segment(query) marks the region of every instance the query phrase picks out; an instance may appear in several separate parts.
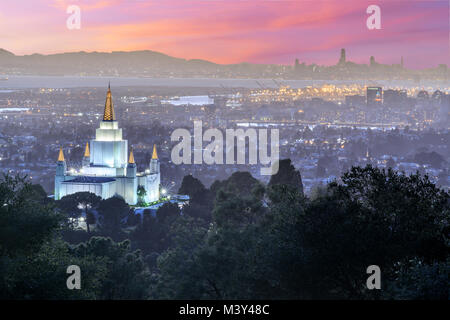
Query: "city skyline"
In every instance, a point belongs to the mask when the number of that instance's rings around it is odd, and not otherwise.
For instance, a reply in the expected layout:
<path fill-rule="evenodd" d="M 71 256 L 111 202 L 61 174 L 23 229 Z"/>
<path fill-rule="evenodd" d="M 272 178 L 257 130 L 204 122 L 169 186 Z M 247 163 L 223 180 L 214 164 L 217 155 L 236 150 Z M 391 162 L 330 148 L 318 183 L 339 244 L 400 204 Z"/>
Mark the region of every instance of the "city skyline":
<path fill-rule="evenodd" d="M 292 64 L 295 58 L 308 64 L 334 65 L 338 58 L 337 53 L 340 48 L 347 48 L 347 60 L 367 64 L 373 54 L 379 63 L 398 64 L 403 55 L 405 68 L 421 69 L 449 63 L 448 18 L 448 1 L 416 1 L 406 3 L 402 1 L 381 1 L 377 4 L 381 9 L 381 30 L 370 30 L 366 27 L 367 9 L 371 2 L 350 0 L 340 3 L 325 1 L 267 1 L 255 3 L 251 1 L 144 1 L 103 0 L 95 1 L 37 0 L 32 8 L 23 1 L 13 1 L 5 0 L 0 5 L 0 25 L 4 31 L 0 34 L 3 48 L 18 55 L 26 55 L 35 53 L 50 54 L 63 52 L 94 51 L 108 52 L 113 51 L 151 50 L 186 59 L 202 59 L 222 64 L 245 62 L 275 64 Z M 81 10 L 81 29 L 69 30 L 66 26 L 66 21 L 69 16 L 66 12 L 69 5 L 78 5 Z"/>

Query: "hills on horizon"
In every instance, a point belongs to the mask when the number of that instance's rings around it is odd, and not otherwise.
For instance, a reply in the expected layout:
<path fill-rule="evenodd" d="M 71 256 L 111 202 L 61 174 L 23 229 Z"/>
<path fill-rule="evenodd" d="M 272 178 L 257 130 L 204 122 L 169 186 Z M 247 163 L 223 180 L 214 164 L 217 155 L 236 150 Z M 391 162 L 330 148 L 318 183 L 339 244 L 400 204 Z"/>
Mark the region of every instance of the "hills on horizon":
<path fill-rule="evenodd" d="M 349 61 L 339 62 L 335 65 L 329 66 L 322 66 L 315 64 L 296 63 L 291 65 L 269 64 L 258 64 L 245 62 L 234 64 L 219 64 L 201 59 L 185 59 L 150 50 L 131 51 L 93 52 L 80 51 L 51 54 L 46 55 L 37 53 L 19 56 L 0 47 L 0 74 L 11 75 L 46 75 L 111 76 L 158 77 L 194 77 L 217 78 L 262 78 L 348 80 L 353 79 L 419 79 L 448 80 L 449 68 L 444 64 L 431 68 L 420 70 L 405 69 L 401 64 L 388 65 L 380 64 L 372 57 L 370 65 L 356 63 Z"/>

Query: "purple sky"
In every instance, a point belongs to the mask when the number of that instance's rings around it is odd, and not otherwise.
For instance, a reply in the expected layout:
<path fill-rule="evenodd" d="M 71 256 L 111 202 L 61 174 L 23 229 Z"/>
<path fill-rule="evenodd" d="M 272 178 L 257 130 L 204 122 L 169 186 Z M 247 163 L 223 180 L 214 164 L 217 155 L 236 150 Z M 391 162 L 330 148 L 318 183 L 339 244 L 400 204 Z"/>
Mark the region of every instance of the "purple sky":
<path fill-rule="evenodd" d="M 368 63 L 372 54 L 379 63 L 399 63 L 402 55 L 407 68 L 434 67 L 441 63 L 449 64 L 449 1 L 367 1 L 363 0 L 317 1 L 298 1 L 230 0 L 225 1 L 205 0 L 201 1 L 177 0 L 1 0 L 0 5 L 0 47 L 18 54 L 49 53 L 80 51 L 154 50 L 178 57 L 204 59 L 220 63 L 252 62 L 257 63 L 292 63 L 296 57 L 303 62 L 331 65 L 338 61 L 340 48 L 347 48 L 347 59 L 360 63 Z M 366 26 L 366 9 L 371 3 L 381 7 L 381 30 L 368 30 Z M 66 26 L 66 21 L 69 16 L 66 12 L 68 5 L 78 5 L 81 10 L 81 30 L 69 30 Z"/>

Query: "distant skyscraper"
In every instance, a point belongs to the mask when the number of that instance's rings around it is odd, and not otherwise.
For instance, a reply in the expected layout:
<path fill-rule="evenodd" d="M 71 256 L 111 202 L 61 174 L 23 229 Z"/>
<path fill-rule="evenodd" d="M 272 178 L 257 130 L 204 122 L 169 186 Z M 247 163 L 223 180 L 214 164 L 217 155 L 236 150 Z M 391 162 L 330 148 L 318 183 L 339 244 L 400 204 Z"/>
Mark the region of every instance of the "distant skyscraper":
<path fill-rule="evenodd" d="M 376 62 L 374 56 L 371 56 L 370 59 L 370 66 L 375 66 L 376 64 Z"/>
<path fill-rule="evenodd" d="M 402 55 L 401 57 L 401 66 L 403 69 L 404 65 L 404 60 Z"/>
<path fill-rule="evenodd" d="M 366 102 L 367 106 L 378 106 L 382 104 L 383 100 L 383 92 L 381 87 L 367 87 L 366 92 Z"/>
<path fill-rule="evenodd" d="M 344 48 L 341 49 L 341 53 L 339 61 L 338 65 L 339 64 L 345 64 L 346 62 L 346 53 Z"/>
<path fill-rule="evenodd" d="M 299 59 L 297 58 L 295 59 L 294 70 L 297 71 L 298 71 L 300 63 L 299 64 Z"/>

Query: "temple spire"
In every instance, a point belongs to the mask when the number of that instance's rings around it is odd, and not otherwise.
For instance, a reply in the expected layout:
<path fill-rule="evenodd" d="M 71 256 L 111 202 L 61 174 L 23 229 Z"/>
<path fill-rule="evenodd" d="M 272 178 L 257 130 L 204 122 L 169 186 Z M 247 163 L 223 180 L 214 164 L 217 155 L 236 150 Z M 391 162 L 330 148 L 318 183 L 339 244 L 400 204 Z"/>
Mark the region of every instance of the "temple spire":
<path fill-rule="evenodd" d="M 57 162 L 58 161 L 59 162 L 63 162 L 65 161 L 63 151 L 61 146 L 60 148 L 58 158 Z"/>
<path fill-rule="evenodd" d="M 110 84 L 108 84 L 108 89 L 105 104 L 104 112 L 103 121 L 114 121 L 116 120 L 114 110 L 114 108 L 111 95 Z"/>
<path fill-rule="evenodd" d="M 87 141 L 85 149 L 84 157 L 90 157 L 89 143 Z"/>
<path fill-rule="evenodd" d="M 133 154 L 133 150 L 131 149 L 129 157 L 129 159 L 128 163 L 131 164 L 135 164 L 134 156 Z"/>
<path fill-rule="evenodd" d="M 158 158 L 157 152 L 156 145 L 155 143 L 153 147 L 152 160 L 154 159 L 158 159 Z"/>

